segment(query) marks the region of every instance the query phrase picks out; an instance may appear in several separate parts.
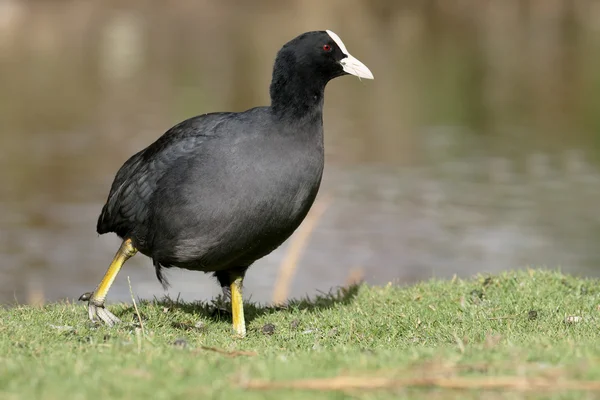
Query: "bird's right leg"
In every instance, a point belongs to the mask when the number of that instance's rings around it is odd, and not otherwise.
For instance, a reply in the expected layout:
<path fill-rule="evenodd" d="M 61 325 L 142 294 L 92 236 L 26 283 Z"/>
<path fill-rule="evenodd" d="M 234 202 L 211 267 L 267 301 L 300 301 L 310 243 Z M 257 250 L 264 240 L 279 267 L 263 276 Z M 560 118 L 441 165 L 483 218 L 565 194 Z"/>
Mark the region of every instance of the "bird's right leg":
<path fill-rule="evenodd" d="M 93 293 L 85 293 L 78 299 L 81 301 L 88 301 L 88 313 L 91 321 L 96 322 L 96 316 L 108 325 L 112 326 L 120 321 L 117 317 L 105 308 L 104 303 L 108 292 L 118 273 L 125 262 L 134 255 L 136 254 L 137 250 L 133 245 L 131 239 L 125 239 L 122 243 L 102 280 Z"/>
<path fill-rule="evenodd" d="M 243 278 L 248 267 L 241 267 L 228 270 L 215 272 L 215 274 L 222 288 L 224 295 L 231 300 L 231 309 L 233 326 L 233 332 L 238 336 L 243 338 L 246 334 L 246 330 L 243 307 L 242 288 Z"/>
<path fill-rule="evenodd" d="M 245 337 L 246 333 L 246 329 L 245 322 L 243 305 L 242 288 L 244 273 L 231 273 L 231 283 L 230 287 L 231 291 L 231 302 L 233 326 L 233 331 L 240 337 Z"/>

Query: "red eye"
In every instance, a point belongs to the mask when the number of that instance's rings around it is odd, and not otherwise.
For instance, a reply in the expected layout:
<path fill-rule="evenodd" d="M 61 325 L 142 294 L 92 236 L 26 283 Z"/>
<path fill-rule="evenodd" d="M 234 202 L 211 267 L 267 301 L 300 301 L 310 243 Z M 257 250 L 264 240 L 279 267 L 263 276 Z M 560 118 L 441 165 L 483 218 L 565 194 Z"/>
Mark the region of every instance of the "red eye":
<path fill-rule="evenodd" d="M 327 44 L 326 44 L 324 45 L 323 46 L 323 50 L 327 52 L 331 51 L 331 46 Z"/>

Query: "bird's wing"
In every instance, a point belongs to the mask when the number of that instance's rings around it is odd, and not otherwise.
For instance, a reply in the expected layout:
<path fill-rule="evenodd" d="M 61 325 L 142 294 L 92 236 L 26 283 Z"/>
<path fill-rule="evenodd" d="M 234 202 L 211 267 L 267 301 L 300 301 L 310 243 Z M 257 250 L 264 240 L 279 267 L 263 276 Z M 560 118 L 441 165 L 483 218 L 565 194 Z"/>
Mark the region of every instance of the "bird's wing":
<path fill-rule="evenodd" d="M 145 224 L 148 213 L 147 206 L 152 194 L 156 189 L 158 182 L 165 172 L 180 158 L 195 150 L 205 141 L 215 135 L 217 128 L 231 113 L 212 113 L 191 118 L 171 128 L 157 140 L 145 149 L 137 153 L 124 163 L 115 176 L 107 201 L 102 210 L 97 223 L 97 232 L 101 234 L 114 232 L 121 237 L 129 236 L 135 229 Z"/>

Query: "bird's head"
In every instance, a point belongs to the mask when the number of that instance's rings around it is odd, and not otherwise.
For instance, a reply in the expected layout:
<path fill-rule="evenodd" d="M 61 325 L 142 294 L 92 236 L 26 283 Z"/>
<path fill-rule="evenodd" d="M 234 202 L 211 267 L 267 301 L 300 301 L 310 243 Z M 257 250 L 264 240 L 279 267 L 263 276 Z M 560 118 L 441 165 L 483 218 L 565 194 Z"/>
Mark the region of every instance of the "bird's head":
<path fill-rule="evenodd" d="M 278 60 L 280 60 L 282 65 L 290 66 L 290 63 L 294 65 L 294 70 L 305 73 L 312 76 L 324 79 L 326 82 L 336 77 L 348 74 L 367 79 L 374 79 L 373 75 L 367 66 L 350 54 L 345 45 L 339 36 L 330 30 L 324 31 L 313 31 L 302 34 L 285 44 L 278 54 Z"/>

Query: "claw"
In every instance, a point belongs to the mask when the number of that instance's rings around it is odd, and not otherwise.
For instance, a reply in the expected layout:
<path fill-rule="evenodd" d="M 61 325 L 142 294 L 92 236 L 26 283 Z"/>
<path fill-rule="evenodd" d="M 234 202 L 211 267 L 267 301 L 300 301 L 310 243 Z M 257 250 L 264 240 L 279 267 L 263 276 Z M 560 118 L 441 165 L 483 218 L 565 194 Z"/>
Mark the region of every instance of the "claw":
<path fill-rule="evenodd" d="M 96 317 L 102 321 L 108 326 L 111 327 L 120 322 L 120 319 L 113 314 L 105 308 L 103 304 L 101 305 L 97 305 L 90 301 L 88 305 L 88 313 L 89 317 L 92 322 L 97 322 Z"/>
<path fill-rule="evenodd" d="M 94 306 L 96 305 L 91 305 L 89 309 L 93 309 L 98 317 L 105 323 L 109 326 L 111 327 L 120 322 L 121 322 L 120 319 L 113 314 L 105 308 L 103 307 L 105 306 L 100 307 Z"/>
<path fill-rule="evenodd" d="M 82 294 L 79 298 L 80 301 L 88 301 L 88 315 L 90 320 L 95 323 L 100 320 L 110 327 L 111 327 L 120 322 L 121 322 L 119 318 L 106 309 L 103 303 L 99 304 L 93 300 L 93 292 L 89 292 Z"/>
<path fill-rule="evenodd" d="M 86 292 L 80 296 L 78 300 L 81 301 L 88 301 L 90 300 L 92 295 L 93 295 L 93 292 Z"/>

